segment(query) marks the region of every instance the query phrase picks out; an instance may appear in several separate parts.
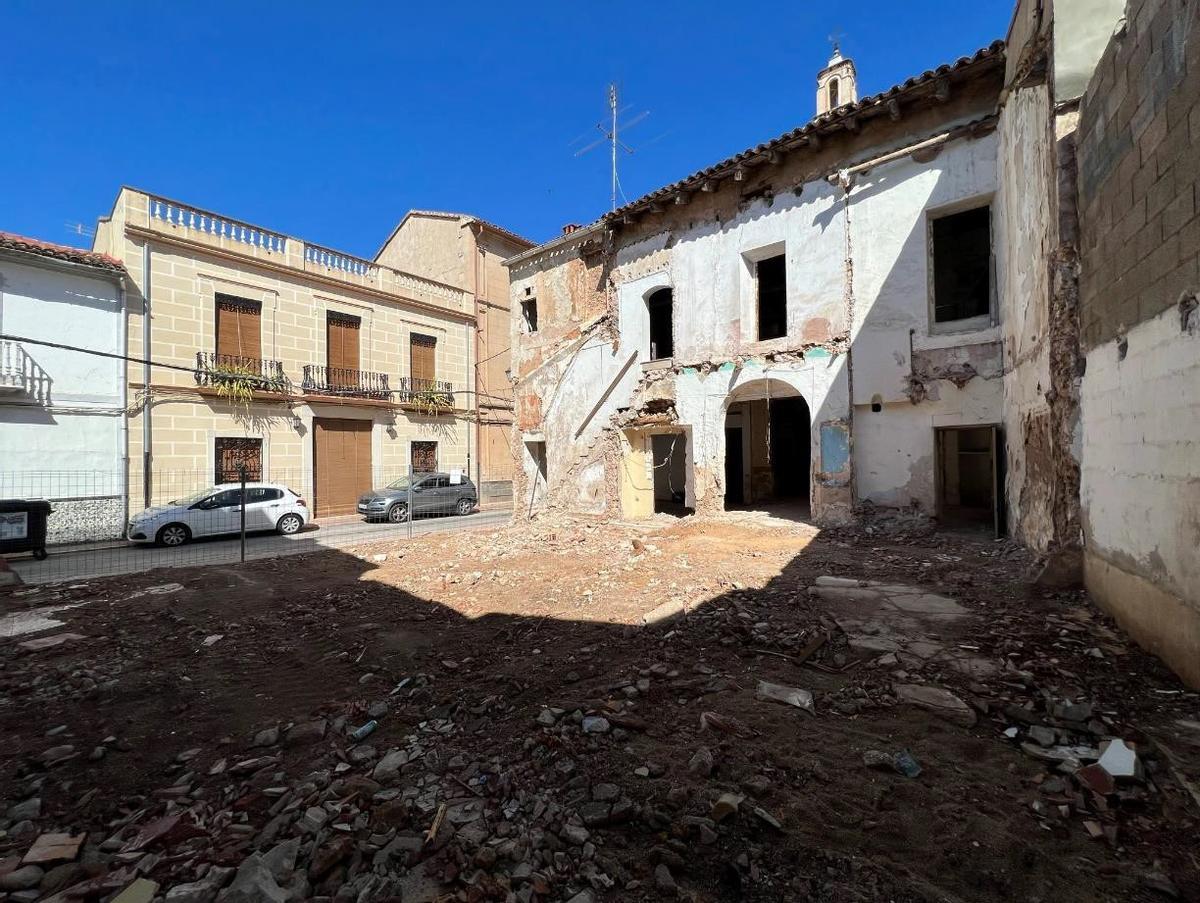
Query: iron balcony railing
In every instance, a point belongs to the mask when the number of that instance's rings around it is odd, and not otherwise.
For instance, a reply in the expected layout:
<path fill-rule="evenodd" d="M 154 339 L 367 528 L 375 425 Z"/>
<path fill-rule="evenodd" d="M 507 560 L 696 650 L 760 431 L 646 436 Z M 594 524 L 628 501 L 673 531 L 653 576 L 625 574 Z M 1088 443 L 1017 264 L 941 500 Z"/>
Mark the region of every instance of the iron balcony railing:
<path fill-rule="evenodd" d="M 449 409 L 454 407 L 454 391 L 451 382 L 406 377 L 402 377 L 397 390 L 397 401 L 402 404 L 431 409 Z"/>
<path fill-rule="evenodd" d="M 280 361 L 204 352 L 197 352 L 195 378 L 198 385 L 214 387 L 242 380 L 248 382 L 255 391 L 286 393 L 291 390 L 291 383 L 285 374 Z"/>
<path fill-rule="evenodd" d="M 320 365 L 305 365 L 303 369 L 303 390 L 310 394 L 335 395 L 384 399 L 388 399 L 391 395 L 387 374 L 352 369 L 336 368 Z"/>

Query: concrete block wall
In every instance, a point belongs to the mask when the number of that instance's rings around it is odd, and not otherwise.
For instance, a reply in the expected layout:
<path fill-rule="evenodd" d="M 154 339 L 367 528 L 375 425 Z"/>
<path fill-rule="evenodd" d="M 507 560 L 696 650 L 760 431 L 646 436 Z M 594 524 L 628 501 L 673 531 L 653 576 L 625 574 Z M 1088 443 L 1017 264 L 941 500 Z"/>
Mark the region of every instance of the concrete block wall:
<path fill-rule="evenodd" d="M 1200 23 L 1200 0 L 1133 0 L 1123 29 L 1110 43 L 1083 98 L 1080 117 L 1079 168 L 1082 348 L 1087 360 L 1081 387 L 1081 501 L 1085 548 L 1084 567 L 1087 587 L 1139 642 L 1158 654 L 1190 684 L 1200 686 L 1200 475 L 1200 312 L 1195 308 L 1200 285 Z"/>

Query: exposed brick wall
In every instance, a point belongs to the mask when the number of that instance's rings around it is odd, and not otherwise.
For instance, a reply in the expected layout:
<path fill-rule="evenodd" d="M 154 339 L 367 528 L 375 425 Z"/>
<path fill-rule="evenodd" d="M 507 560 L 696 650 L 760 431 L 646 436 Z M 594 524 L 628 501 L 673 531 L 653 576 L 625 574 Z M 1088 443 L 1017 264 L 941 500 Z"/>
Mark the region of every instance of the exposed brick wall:
<path fill-rule="evenodd" d="M 1196 291 L 1200 277 L 1200 0 L 1130 0 L 1125 28 L 1112 39 L 1094 74 L 1082 103 L 1078 148 L 1081 227 L 1081 339 L 1086 351 L 1178 303 L 1185 291 Z"/>

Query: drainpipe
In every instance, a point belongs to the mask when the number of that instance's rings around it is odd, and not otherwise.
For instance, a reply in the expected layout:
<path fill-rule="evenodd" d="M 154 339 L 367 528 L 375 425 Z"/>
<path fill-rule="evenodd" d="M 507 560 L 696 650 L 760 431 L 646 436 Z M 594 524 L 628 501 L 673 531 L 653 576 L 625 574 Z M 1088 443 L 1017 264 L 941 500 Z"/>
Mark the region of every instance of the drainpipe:
<path fill-rule="evenodd" d="M 128 380 L 127 368 L 123 364 L 121 375 L 121 434 L 120 449 L 123 473 L 122 480 L 122 494 L 123 512 L 122 525 L 127 524 L 129 520 L 129 487 Z M 120 353 L 128 355 L 128 330 L 127 287 L 125 277 L 121 276 L 118 280 L 118 296 L 120 320 Z"/>
<path fill-rule="evenodd" d="M 151 445 L 152 441 L 150 384 L 151 378 L 151 322 L 151 256 L 150 241 L 146 239 L 143 246 L 143 290 L 142 342 L 144 402 L 143 415 L 143 485 L 144 507 L 149 508 L 151 504 L 152 485 L 151 474 Z"/>
<path fill-rule="evenodd" d="M 482 233 L 482 227 L 476 222 L 471 226 L 474 239 L 475 251 L 473 264 L 474 274 L 472 287 L 474 299 L 474 331 L 473 340 L 475 353 L 474 358 L 475 362 L 473 371 L 475 412 L 475 482 L 477 495 L 482 503 L 481 454 L 482 420 L 480 390 L 481 383 L 480 368 L 482 358 L 480 328 L 480 300 L 482 296 L 480 289 L 480 261 L 483 251 L 479 246 L 479 239 Z M 470 363 L 468 363 L 468 373 L 472 372 Z M 486 280 L 486 266 L 483 271 Z"/>

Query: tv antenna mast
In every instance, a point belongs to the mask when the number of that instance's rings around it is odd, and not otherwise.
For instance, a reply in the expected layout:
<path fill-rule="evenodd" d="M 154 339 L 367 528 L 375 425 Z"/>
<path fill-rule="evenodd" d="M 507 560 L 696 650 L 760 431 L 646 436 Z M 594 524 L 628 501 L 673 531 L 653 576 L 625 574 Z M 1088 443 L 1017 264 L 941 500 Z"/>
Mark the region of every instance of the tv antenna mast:
<path fill-rule="evenodd" d="M 620 186 L 618 175 L 618 149 L 632 155 L 635 150 L 620 139 L 619 134 L 626 131 L 649 116 L 649 110 L 644 110 L 624 122 L 619 122 L 619 117 L 628 111 L 629 107 L 619 108 L 617 84 L 611 83 L 608 90 L 609 119 L 597 123 L 596 127 L 601 133 L 602 137 L 576 151 L 574 156 L 579 157 L 607 142 L 611 147 L 611 209 L 616 210 L 618 193 Z M 586 136 L 581 136 L 571 143 L 576 144 Z"/>
<path fill-rule="evenodd" d="M 82 237 L 92 237 L 95 231 L 81 222 L 66 222 L 64 225 L 66 229 L 72 233 Z"/>

